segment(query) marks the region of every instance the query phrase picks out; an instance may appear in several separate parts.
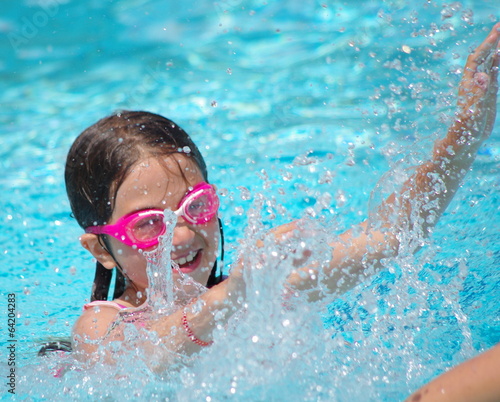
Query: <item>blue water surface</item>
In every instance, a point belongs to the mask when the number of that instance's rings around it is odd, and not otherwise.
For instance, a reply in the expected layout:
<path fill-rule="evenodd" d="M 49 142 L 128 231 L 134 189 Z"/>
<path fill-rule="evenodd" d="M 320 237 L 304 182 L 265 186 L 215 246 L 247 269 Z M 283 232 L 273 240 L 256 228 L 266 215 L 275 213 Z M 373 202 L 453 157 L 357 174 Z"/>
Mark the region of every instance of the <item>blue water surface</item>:
<path fill-rule="evenodd" d="M 219 187 L 226 238 L 226 272 L 235 256 L 254 201 L 262 195 L 267 201 L 261 211 L 263 223 L 269 227 L 310 215 L 335 235 L 368 216 L 371 191 L 384 174 L 402 158 L 409 167 L 427 156 L 434 139 L 444 134 L 453 115 L 457 86 L 467 54 L 480 43 L 499 16 L 497 0 L 439 1 L 414 2 L 401 0 L 323 1 L 234 0 L 177 2 L 152 0 L 90 1 L 70 0 L 27 0 L 3 3 L 0 19 L 0 128 L 0 201 L 2 277 L 1 376 L 7 373 L 7 294 L 16 294 L 16 358 L 18 399 L 89 400 L 117 398 L 127 388 L 137 400 L 400 400 L 434 376 L 500 341 L 500 246 L 498 242 L 500 169 L 499 126 L 481 150 L 473 169 L 424 248 L 416 256 L 395 263 L 345 295 L 303 315 L 305 324 L 284 335 L 295 341 L 273 349 L 256 349 L 256 343 L 230 342 L 231 351 L 217 345 L 197 362 L 182 369 L 180 379 L 173 374 L 161 378 L 139 371 L 143 377 L 107 383 L 97 374 L 69 373 L 63 380 L 50 377 L 45 361 L 35 356 L 42 340 L 68 335 L 91 291 L 94 263 L 77 240 L 82 231 L 71 217 L 62 177 L 66 154 L 76 136 L 96 120 L 119 109 L 150 110 L 175 120 L 192 135 L 208 162 L 210 180 Z M 303 335 L 310 346 L 298 346 Z"/>

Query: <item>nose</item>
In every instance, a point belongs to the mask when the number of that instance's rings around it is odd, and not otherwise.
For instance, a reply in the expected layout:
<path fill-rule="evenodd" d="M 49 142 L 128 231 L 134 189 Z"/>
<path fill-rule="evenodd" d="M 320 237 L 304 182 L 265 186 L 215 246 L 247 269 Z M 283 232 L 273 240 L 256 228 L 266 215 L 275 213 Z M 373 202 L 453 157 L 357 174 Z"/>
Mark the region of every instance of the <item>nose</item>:
<path fill-rule="evenodd" d="M 187 225 L 183 222 L 179 222 L 179 224 L 175 227 L 173 235 L 173 251 L 179 251 L 184 249 L 188 249 L 193 243 L 195 238 L 195 234 L 193 230 Z"/>

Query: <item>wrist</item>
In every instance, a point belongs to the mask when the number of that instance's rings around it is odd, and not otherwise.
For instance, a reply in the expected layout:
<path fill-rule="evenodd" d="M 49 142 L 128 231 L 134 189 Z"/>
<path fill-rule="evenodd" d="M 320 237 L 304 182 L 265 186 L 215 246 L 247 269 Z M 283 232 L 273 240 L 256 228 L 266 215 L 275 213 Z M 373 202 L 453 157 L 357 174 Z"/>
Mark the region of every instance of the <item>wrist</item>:
<path fill-rule="evenodd" d="M 188 322 L 187 313 L 186 309 L 184 309 L 181 321 L 182 326 L 185 332 L 187 337 L 194 343 L 198 345 L 204 347 L 209 346 L 214 342 L 211 340 L 205 341 L 200 339 L 196 336 L 189 323 Z"/>

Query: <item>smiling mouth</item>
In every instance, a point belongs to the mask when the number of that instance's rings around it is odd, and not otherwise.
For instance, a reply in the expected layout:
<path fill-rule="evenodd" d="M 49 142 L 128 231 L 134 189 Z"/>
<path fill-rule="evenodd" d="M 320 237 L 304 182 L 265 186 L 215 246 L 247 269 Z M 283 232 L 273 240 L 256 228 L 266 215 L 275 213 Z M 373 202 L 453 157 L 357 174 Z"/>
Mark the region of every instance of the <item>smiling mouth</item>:
<path fill-rule="evenodd" d="M 177 259 L 175 259 L 172 261 L 180 267 L 178 268 L 183 268 L 190 265 L 195 260 L 198 255 L 200 251 L 201 250 L 191 251 L 188 255 Z"/>

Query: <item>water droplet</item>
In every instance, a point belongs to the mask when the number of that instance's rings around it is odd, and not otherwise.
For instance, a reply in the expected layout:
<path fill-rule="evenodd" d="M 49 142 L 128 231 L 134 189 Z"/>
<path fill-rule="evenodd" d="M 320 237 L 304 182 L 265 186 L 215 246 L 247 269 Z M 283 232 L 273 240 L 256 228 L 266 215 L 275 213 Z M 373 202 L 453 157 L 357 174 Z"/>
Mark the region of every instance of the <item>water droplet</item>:
<path fill-rule="evenodd" d="M 472 10 L 468 9 L 467 9 L 462 12 L 462 18 L 461 16 L 462 21 L 463 21 L 471 25 L 473 24 L 473 18 L 474 14 Z"/>
<path fill-rule="evenodd" d="M 344 206 L 347 201 L 347 199 L 344 192 L 342 190 L 338 190 L 335 197 L 337 204 L 340 207 Z"/>
<path fill-rule="evenodd" d="M 293 177 L 292 173 L 288 171 L 287 171 L 282 174 L 282 179 L 285 181 L 290 181 Z"/>
<path fill-rule="evenodd" d="M 332 183 L 334 175 L 335 174 L 330 171 L 325 171 L 319 179 L 318 182 L 320 184 L 328 184 Z"/>
<path fill-rule="evenodd" d="M 250 200 L 251 198 L 251 194 L 249 189 L 247 188 L 242 186 L 238 186 L 237 188 L 241 193 L 241 199 L 245 201 Z"/>

